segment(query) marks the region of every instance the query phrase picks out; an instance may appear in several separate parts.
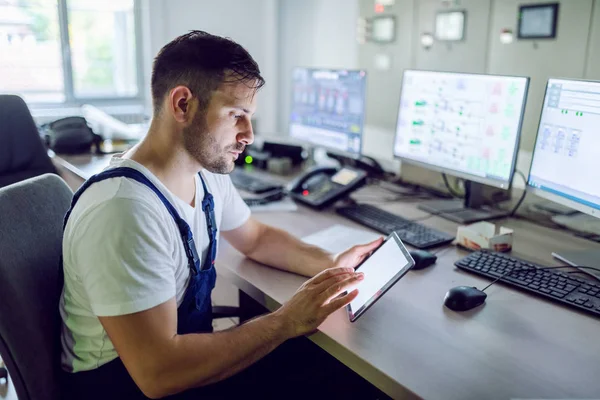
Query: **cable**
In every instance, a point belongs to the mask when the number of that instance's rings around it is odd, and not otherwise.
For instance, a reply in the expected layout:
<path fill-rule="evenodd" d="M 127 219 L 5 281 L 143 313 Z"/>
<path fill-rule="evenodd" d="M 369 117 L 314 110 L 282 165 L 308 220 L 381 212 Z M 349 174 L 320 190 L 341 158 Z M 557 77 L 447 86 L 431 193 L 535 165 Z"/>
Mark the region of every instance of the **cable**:
<path fill-rule="evenodd" d="M 596 275 L 584 270 L 585 269 L 590 269 L 598 271 L 600 271 L 600 270 L 599 268 L 582 266 L 581 266 L 568 266 L 577 269 L 577 271 L 572 271 L 568 272 L 569 274 L 580 273 L 593 278 L 599 281 L 600 281 L 600 277 Z"/>
<path fill-rule="evenodd" d="M 523 179 L 525 186 L 523 193 L 521 197 L 516 205 L 512 210 L 509 215 L 510 217 L 514 216 L 516 212 L 519 208 L 524 200 L 527 194 L 526 185 L 527 187 L 527 179 L 524 174 L 520 171 L 516 170 L 515 173 L 521 176 Z"/>
<path fill-rule="evenodd" d="M 570 267 L 580 269 L 588 269 L 598 271 L 600 272 L 600 268 L 595 267 L 583 266 L 574 266 L 568 265 L 563 267 Z"/>
<path fill-rule="evenodd" d="M 459 198 L 463 198 L 464 196 L 459 193 L 455 192 L 455 191 L 450 185 L 448 181 L 448 179 L 445 173 L 443 173 L 441 174 L 445 185 L 448 190 L 453 197 Z"/>

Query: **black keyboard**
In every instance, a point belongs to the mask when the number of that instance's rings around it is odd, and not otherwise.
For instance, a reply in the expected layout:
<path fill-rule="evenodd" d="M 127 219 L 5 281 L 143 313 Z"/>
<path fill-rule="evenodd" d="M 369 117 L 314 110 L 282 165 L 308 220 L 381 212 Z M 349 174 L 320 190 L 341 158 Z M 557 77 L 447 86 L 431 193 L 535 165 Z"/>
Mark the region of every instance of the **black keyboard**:
<path fill-rule="evenodd" d="M 543 269 L 544 267 L 504 254 L 487 251 L 478 251 L 454 263 L 459 268 L 489 278 L 496 279 L 503 274 L 508 274 L 498 281 L 508 285 L 592 314 L 600 317 L 600 284 L 573 277 L 569 274 L 555 270 Z"/>
<path fill-rule="evenodd" d="M 423 249 L 449 243 L 454 239 L 454 236 L 425 226 L 380 209 L 374 206 L 366 204 L 359 204 L 340 208 L 335 211 L 341 215 L 356 222 L 380 232 L 388 235 L 392 232 L 396 232 L 403 241 L 414 247 Z"/>
<path fill-rule="evenodd" d="M 279 190 L 283 189 L 283 186 L 278 184 L 273 183 L 250 174 L 236 168 L 230 175 L 233 185 L 239 189 L 249 192 L 259 194 L 275 190 Z"/>

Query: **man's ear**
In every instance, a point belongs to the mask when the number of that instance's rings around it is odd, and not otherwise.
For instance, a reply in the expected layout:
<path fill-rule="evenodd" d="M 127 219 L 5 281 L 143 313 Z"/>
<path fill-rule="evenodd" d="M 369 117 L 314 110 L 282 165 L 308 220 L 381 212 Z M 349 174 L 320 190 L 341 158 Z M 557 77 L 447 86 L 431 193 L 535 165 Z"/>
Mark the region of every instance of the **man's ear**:
<path fill-rule="evenodd" d="M 187 125 L 192 122 L 197 106 L 197 99 L 194 98 L 191 91 L 188 87 L 180 85 L 170 91 L 168 99 L 168 107 L 176 121 Z"/>

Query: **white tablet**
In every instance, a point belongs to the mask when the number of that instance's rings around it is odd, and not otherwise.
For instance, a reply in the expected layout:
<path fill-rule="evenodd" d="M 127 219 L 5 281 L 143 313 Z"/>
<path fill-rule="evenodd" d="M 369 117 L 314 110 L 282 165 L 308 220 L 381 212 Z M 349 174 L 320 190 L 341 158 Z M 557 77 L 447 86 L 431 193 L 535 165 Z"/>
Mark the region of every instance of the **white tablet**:
<path fill-rule="evenodd" d="M 364 273 L 364 278 L 357 287 L 359 291 L 358 295 L 347 307 L 349 318 L 353 322 L 378 300 L 386 292 L 405 274 L 414 266 L 415 262 L 406 248 L 396 233 L 391 233 L 379 247 L 355 269 L 358 271 Z"/>

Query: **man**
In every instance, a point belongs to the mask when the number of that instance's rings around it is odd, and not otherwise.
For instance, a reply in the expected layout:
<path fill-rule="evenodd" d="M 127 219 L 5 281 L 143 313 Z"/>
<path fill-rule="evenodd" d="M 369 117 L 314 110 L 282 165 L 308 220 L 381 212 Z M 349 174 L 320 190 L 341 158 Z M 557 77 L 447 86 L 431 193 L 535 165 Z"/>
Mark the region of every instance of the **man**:
<path fill-rule="evenodd" d="M 358 293 L 352 289 L 362 278 L 353 268 L 380 244 L 381 240 L 351 249 L 335 257 L 318 248 L 304 244 L 285 232 L 255 221 L 226 174 L 232 171 L 236 157 L 253 141 L 251 118 L 256 109 L 256 92 L 264 83 L 255 60 L 236 42 L 199 31 L 180 36 L 161 49 L 154 62 L 151 82 L 154 117 L 146 137 L 127 153 L 113 157 L 109 169 L 85 183 L 74 197 L 74 204 L 66 217 L 63 247 L 64 290 L 61 298 L 62 334 L 62 367 L 66 370 L 64 388 L 72 398 L 157 398 L 178 394 L 192 398 L 224 397 L 236 393 L 261 396 L 251 391 L 265 389 L 256 384 L 260 364 L 249 367 L 288 340 L 315 331 L 328 315 L 350 302 Z M 260 263 L 311 277 L 281 309 L 224 332 L 212 333 L 210 296 L 216 277 L 213 265 L 219 239 L 224 238 L 242 253 Z M 294 359 L 279 367 L 294 375 Z M 280 398 L 290 397 L 297 389 L 289 387 L 290 393 L 279 393 Z"/>

